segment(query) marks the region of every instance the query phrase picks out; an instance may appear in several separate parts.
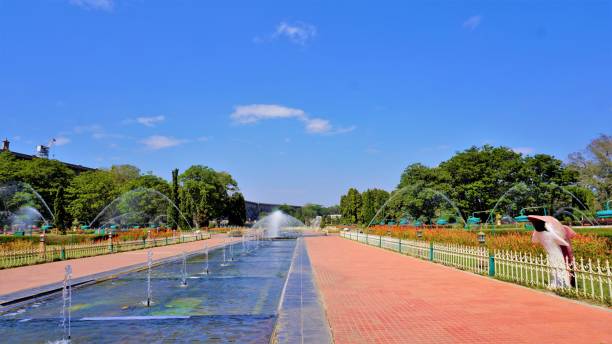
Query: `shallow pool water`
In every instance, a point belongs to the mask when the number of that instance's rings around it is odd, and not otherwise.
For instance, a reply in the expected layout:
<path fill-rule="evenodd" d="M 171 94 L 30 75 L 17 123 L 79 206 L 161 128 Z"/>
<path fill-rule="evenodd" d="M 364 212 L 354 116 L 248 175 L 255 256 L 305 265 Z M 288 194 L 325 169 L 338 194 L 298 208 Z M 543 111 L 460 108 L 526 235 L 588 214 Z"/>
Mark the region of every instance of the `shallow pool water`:
<path fill-rule="evenodd" d="M 167 263 L 153 267 L 151 280 L 153 305 L 145 307 L 147 288 L 147 270 L 124 274 L 116 278 L 85 287 L 73 289 L 71 317 L 72 343 L 148 342 L 152 343 L 205 341 L 212 343 L 261 343 L 269 341 L 276 320 L 278 304 L 295 246 L 295 240 L 262 241 L 261 247 L 250 252 L 243 251 L 241 243 L 233 246 L 234 260 L 223 264 L 222 248 L 211 251 L 209 257 L 209 274 L 204 274 L 205 264 L 204 254 L 192 256 L 187 259 L 188 278 L 186 287 L 181 286 L 182 260 Z M 62 304 L 61 295 L 31 303 L 22 308 L 0 315 L 0 342 L 7 339 L 16 343 L 42 343 L 63 339 L 63 330 L 60 325 Z M 229 259 L 229 248 L 225 252 Z"/>

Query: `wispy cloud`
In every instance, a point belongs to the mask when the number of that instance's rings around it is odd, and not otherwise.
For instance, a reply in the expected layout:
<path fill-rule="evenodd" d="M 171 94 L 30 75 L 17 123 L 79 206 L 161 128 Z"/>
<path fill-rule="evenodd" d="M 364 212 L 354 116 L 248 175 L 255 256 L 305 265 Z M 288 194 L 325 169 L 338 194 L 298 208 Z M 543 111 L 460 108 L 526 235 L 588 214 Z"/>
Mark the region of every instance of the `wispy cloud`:
<path fill-rule="evenodd" d="M 380 153 L 380 150 L 374 147 L 369 147 L 364 150 L 365 153 L 373 155 L 376 154 Z"/>
<path fill-rule="evenodd" d="M 254 38 L 254 43 L 262 43 L 273 40 L 282 38 L 286 39 L 292 43 L 304 46 L 312 40 L 317 34 L 317 30 L 314 25 L 299 21 L 292 23 L 283 21 L 277 25 L 276 30 L 270 35 L 266 37 L 262 37 L 258 36 Z"/>
<path fill-rule="evenodd" d="M 236 106 L 234 111 L 230 116 L 235 123 L 242 124 L 252 124 L 262 120 L 281 119 L 296 119 L 304 123 L 306 132 L 313 134 L 337 134 L 349 132 L 355 129 L 355 127 L 341 128 L 335 129 L 332 125 L 329 120 L 321 118 L 310 117 L 304 110 L 273 104 L 252 104 L 248 105 L 242 105 Z"/>
<path fill-rule="evenodd" d="M 67 144 L 71 142 L 71 139 L 65 136 L 60 136 L 55 138 L 54 139 L 54 145 L 58 146 L 62 146 Z"/>
<path fill-rule="evenodd" d="M 315 118 L 311 119 L 307 119 L 305 120 L 306 126 L 306 131 L 310 133 L 325 133 L 331 131 L 332 127 L 329 121 L 324 119 L 318 118 Z"/>
<path fill-rule="evenodd" d="M 292 24 L 285 22 L 281 22 L 277 27 L 274 36 L 277 37 L 284 37 L 293 43 L 304 45 L 314 38 L 317 32 L 316 28 L 314 25 L 302 22 L 296 22 Z"/>
<path fill-rule="evenodd" d="M 165 116 L 161 115 L 157 116 L 147 117 L 140 117 L 136 118 L 136 122 L 145 126 L 149 127 L 153 127 L 159 123 L 163 122 L 165 120 Z"/>
<path fill-rule="evenodd" d="M 74 133 L 81 135 L 82 134 L 91 134 L 91 137 L 97 140 L 104 139 L 117 139 L 124 138 L 124 135 L 114 133 L 110 133 L 106 132 L 102 126 L 98 124 L 92 124 L 90 125 L 86 125 L 78 126 L 73 129 Z"/>
<path fill-rule="evenodd" d="M 177 146 L 182 144 L 188 142 L 188 140 L 180 139 L 175 138 L 166 136 L 158 135 L 153 135 L 139 142 L 145 145 L 148 149 L 153 150 L 157 150 Z"/>
<path fill-rule="evenodd" d="M 90 10 L 95 10 L 112 11 L 114 7 L 114 3 L 113 0 L 70 0 L 69 2 L 74 5 Z"/>
<path fill-rule="evenodd" d="M 476 29 L 480 24 L 482 20 L 482 16 L 478 15 L 477 15 L 469 17 L 467 20 L 464 21 L 462 25 L 463 27 L 472 31 Z"/>
<path fill-rule="evenodd" d="M 515 147 L 511 149 L 514 151 L 514 152 L 526 155 L 533 153 L 536 150 L 532 147 Z"/>
<path fill-rule="evenodd" d="M 302 110 L 283 106 L 282 105 L 266 104 L 253 104 L 249 105 L 242 105 L 236 106 L 234 111 L 231 115 L 232 120 L 241 124 L 248 124 L 255 123 L 261 120 L 285 118 L 302 118 L 306 117 L 306 113 Z"/>

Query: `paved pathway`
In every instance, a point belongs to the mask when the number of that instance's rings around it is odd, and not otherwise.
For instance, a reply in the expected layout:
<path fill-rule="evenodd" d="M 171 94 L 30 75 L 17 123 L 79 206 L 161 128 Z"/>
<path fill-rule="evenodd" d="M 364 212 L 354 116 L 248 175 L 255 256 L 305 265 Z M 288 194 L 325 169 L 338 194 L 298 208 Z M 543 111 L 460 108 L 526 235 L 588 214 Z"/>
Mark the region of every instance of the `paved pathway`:
<path fill-rule="evenodd" d="M 127 267 L 146 262 L 148 250 L 136 250 L 121 253 L 83 258 L 0 270 L 0 296 L 24 290 L 61 282 L 63 280 L 65 265 L 71 264 L 74 279 Z M 209 247 L 223 244 L 226 235 L 214 235 L 208 240 L 151 248 L 154 260 L 165 259 L 186 252 L 203 251 L 205 241 Z M 240 240 L 240 238 L 227 238 L 228 242 Z"/>
<path fill-rule="evenodd" d="M 307 245 L 318 286 L 322 294 L 335 343 L 580 343 L 612 343 L 612 312 L 601 308 L 585 305 L 511 284 L 480 276 L 336 237 L 306 238 Z"/>

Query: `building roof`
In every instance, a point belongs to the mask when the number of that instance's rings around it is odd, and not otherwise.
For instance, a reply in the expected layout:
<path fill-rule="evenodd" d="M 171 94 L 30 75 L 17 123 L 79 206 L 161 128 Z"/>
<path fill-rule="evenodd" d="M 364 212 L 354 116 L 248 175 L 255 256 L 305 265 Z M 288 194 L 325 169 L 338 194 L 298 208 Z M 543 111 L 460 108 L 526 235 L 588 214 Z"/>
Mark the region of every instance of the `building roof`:
<path fill-rule="evenodd" d="M 81 172 L 92 171 L 96 170 L 93 168 L 87 167 L 80 165 L 65 162 L 61 161 L 58 160 L 58 161 L 76 172 Z M 11 154 L 18 159 L 25 160 L 26 160 L 41 159 L 35 155 L 31 155 L 12 151 L 3 150 L 2 152 L 7 152 Z"/>

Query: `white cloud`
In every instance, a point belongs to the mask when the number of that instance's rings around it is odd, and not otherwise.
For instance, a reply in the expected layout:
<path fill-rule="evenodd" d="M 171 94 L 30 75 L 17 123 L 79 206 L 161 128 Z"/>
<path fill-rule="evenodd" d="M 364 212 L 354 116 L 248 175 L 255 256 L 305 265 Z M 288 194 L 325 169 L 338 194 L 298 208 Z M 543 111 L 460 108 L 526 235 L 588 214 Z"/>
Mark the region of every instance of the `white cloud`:
<path fill-rule="evenodd" d="M 242 124 L 246 124 L 255 123 L 261 120 L 269 119 L 288 118 L 305 118 L 306 114 L 303 110 L 286 107 L 281 105 L 267 104 L 252 104 L 250 105 L 240 105 L 235 107 L 235 111 L 231 114 L 231 118 L 236 122 Z"/>
<path fill-rule="evenodd" d="M 514 151 L 514 152 L 526 155 L 533 153 L 536 150 L 532 147 L 515 147 L 511 149 Z"/>
<path fill-rule="evenodd" d="M 68 137 L 62 136 L 60 136 L 54 139 L 54 145 L 59 146 L 65 145 L 71 142 L 71 141 Z"/>
<path fill-rule="evenodd" d="M 201 142 L 206 142 L 210 140 L 212 138 L 208 136 L 201 136 L 203 137 L 198 137 L 196 140 L 196 141 Z"/>
<path fill-rule="evenodd" d="M 153 150 L 157 150 L 177 146 L 187 142 L 187 140 L 177 139 L 172 137 L 157 135 L 153 135 L 141 141 L 147 148 Z"/>
<path fill-rule="evenodd" d="M 302 22 L 296 22 L 292 24 L 285 22 L 281 22 L 277 27 L 273 37 L 284 37 L 293 43 L 304 45 L 314 38 L 316 35 L 316 27 L 310 24 Z"/>
<path fill-rule="evenodd" d="M 235 123 L 242 124 L 251 124 L 256 123 L 262 120 L 279 119 L 295 119 L 305 123 L 306 132 L 313 134 L 338 134 L 345 133 L 355 130 L 354 126 L 351 127 L 334 129 L 329 120 L 321 118 L 311 118 L 304 110 L 273 104 L 253 104 L 249 105 L 240 105 L 235 107 L 234 111 L 230 116 Z"/>
<path fill-rule="evenodd" d="M 339 128 L 335 130 L 330 134 L 342 134 L 351 132 L 355 130 L 356 128 L 356 126 L 352 125 L 354 126 L 346 127 Z"/>
<path fill-rule="evenodd" d="M 315 118 L 311 119 L 307 119 L 305 120 L 306 124 L 306 131 L 310 133 L 325 133 L 330 131 L 331 129 L 331 125 L 329 121 L 327 120 L 322 119 L 318 118 Z"/>
<path fill-rule="evenodd" d="M 364 152 L 368 154 L 376 154 L 380 153 L 380 150 L 376 148 L 372 147 L 369 147 L 365 149 Z"/>
<path fill-rule="evenodd" d="M 462 26 L 467 29 L 471 30 L 475 30 L 480 24 L 482 19 L 482 17 L 478 15 L 477 15 L 469 17 L 466 21 L 463 22 Z"/>
<path fill-rule="evenodd" d="M 95 124 L 90 125 L 78 126 L 73 129 L 74 133 L 79 134 L 91 134 L 91 137 L 97 140 L 104 139 L 118 139 L 125 138 L 125 136 L 120 134 L 111 133 L 107 133 L 101 125 Z"/>
<path fill-rule="evenodd" d="M 153 127 L 159 123 L 163 122 L 165 120 L 165 116 L 161 115 L 157 116 L 147 117 L 140 117 L 136 118 L 136 122 L 145 126 L 149 127 Z"/>
<path fill-rule="evenodd" d="M 114 4 L 113 0 L 70 0 L 70 3 L 77 6 L 87 9 L 92 10 L 98 10 L 109 11 L 113 10 Z"/>

